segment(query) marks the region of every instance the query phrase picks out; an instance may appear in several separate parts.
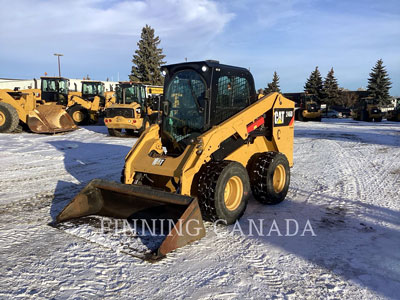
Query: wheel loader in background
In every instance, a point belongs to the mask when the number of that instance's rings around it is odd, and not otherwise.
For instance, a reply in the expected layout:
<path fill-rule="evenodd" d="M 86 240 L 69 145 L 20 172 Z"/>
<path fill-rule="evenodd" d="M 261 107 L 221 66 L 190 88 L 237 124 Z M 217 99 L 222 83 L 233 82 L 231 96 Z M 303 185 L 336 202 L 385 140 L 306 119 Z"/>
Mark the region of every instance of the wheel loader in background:
<path fill-rule="evenodd" d="M 85 80 L 81 82 L 82 84 L 82 88 L 81 92 L 69 92 L 68 98 L 67 109 L 72 118 L 77 125 L 93 124 L 97 123 L 99 118 L 103 115 L 104 109 L 112 105 L 115 101 L 114 92 L 106 92 L 105 90 L 104 83 L 100 81 L 91 81 Z"/>
<path fill-rule="evenodd" d="M 295 93 L 282 94 L 289 99 L 295 102 L 295 119 L 301 121 L 321 121 L 321 107 L 320 102 L 316 96 L 311 94 L 303 93 L 299 94 Z"/>
<path fill-rule="evenodd" d="M 19 125 L 26 126 L 33 132 L 38 133 L 53 133 L 70 131 L 78 128 L 63 107 L 54 103 L 48 103 L 42 104 L 38 103 L 34 91 L 26 92 L 2 89 L 0 92 L 0 132 L 13 132 L 17 130 Z"/>
<path fill-rule="evenodd" d="M 203 220 L 232 224 L 244 214 L 251 191 L 257 200 L 265 204 L 277 204 L 284 200 L 288 191 L 290 179 L 290 168 L 293 164 L 294 103 L 276 92 L 260 97 L 256 94 L 252 75 L 247 69 L 225 65 L 215 61 L 201 61 L 169 65 L 162 68 L 165 77 L 161 124 L 157 123 L 147 128 L 127 155 L 120 183 L 96 179 L 90 182 L 56 217 L 55 224 L 86 216 L 96 215 L 133 220 L 173 219 L 175 225 L 151 254 L 141 256 L 146 259 L 156 259 L 164 256 L 169 252 L 201 238 L 205 235 Z"/>
<path fill-rule="evenodd" d="M 34 92 L 37 101 L 44 103 L 56 103 L 65 107 L 77 126 L 97 123 L 100 116 L 102 116 L 105 108 L 111 106 L 115 101 L 115 93 L 112 91 L 105 91 L 103 82 L 99 81 L 93 81 L 85 80 L 81 81 L 82 85 L 82 89 L 81 92 L 75 91 L 69 91 L 69 87 L 70 83 L 69 79 L 61 77 L 41 77 L 41 89 L 34 89 L 22 90 L 22 92 Z"/>
<path fill-rule="evenodd" d="M 361 99 L 352 110 L 352 117 L 354 120 L 370 122 L 372 121 L 377 122 L 381 122 L 382 120 L 382 113 L 380 109 L 378 108 L 376 99 L 370 97 L 366 97 Z"/>
<path fill-rule="evenodd" d="M 136 135 L 140 135 L 144 130 L 157 121 L 159 112 L 159 101 L 158 97 L 163 93 L 163 87 L 145 85 L 140 83 L 124 82 L 120 82 L 116 88 L 116 103 L 112 105 L 105 110 L 105 117 L 104 122 L 108 129 L 109 135 L 121 137 L 125 135 L 121 130 L 125 130 L 126 134 L 131 136 Z"/>

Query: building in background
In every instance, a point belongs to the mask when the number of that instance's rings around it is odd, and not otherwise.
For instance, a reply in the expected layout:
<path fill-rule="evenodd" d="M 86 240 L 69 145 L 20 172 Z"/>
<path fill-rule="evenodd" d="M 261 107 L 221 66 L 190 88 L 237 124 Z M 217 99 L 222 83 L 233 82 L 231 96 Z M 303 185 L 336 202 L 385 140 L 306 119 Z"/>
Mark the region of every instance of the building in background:
<path fill-rule="evenodd" d="M 0 89 L 10 89 L 15 90 L 13 89 L 17 88 L 21 90 L 26 89 L 36 88 L 40 89 L 41 85 L 41 80 L 36 78 L 30 79 L 18 79 L 0 78 Z M 69 79 L 70 83 L 69 90 L 72 91 L 81 91 L 81 83 L 82 79 Z M 105 85 L 106 91 L 113 91 L 118 83 L 119 82 L 113 81 L 102 81 Z"/>

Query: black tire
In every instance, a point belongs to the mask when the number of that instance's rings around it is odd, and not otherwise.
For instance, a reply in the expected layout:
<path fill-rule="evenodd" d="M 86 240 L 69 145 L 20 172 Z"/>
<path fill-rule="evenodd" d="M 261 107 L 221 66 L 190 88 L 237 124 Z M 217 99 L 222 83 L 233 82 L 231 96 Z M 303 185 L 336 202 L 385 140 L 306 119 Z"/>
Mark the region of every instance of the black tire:
<path fill-rule="evenodd" d="M 137 136 L 138 135 L 136 131 L 135 133 L 135 130 L 131 129 L 125 129 L 127 135 L 132 136 Z"/>
<path fill-rule="evenodd" d="M 110 136 L 122 137 L 125 135 L 122 133 L 122 129 L 120 129 L 108 128 L 108 132 Z"/>
<path fill-rule="evenodd" d="M 380 118 L 376 118 L 375 117 L 374 122 L 381 122 L 382 121 L 382 117 L 378 117 Z"/>
<path fill-rule="evenodd" d="M 360 120 L 363 121 L 369 122 L 368 114 L 369 113 L 363 110 L 362 112 L 361 110 L 361 113 Z"/>
<path fill-rule="evenodd" d="M 278 204 L 284 200 L 288 192 L 290 181 L 290 169 L 288 160 L 284 154 L 276 152 L 266 152 L 253 155 L 248 165 L 248 169 L 252 191 L 255 199 L 264 204 Z M 274 187 L 274 174 L 279 165 L 279 171 L 283 168 L 285 172 L 284 177 L 285 181 L 277 192 Z"/>
<path fill-rule="evenodd" d="M 77 126 L 78 125 L 85 125 L 89 123 L 90 119 L 89 113 L 87 109 L 86 109 L 80 105 L 74 105 L 68 109 L 68 113 L 71 117 Z M 79 119 L 78 120 L 77 115 L 79 115 Z"/>
<path fill-rule="evenodd" d="M 19 117 L 17 112 L 15 108 L 11 105 L 7 103 L 1 102 L 0 103 L 0 132 L 3 133 L 9 133 L 14 131 L 17 129 L 19 122 Z"/>
<path fill-rule="evenodd" d="M 232 224 L 242 216 L 246 208 L 250 191 L 250 184 L 247 171 L 240 163 L 231 161 L 223 161 L 221 162 L 210 162 L 203 166 L 201 170 L 197 185 L 197 195 L 202 215 L 205 220 L 211 221 L 224 220 L 227 225 Z M 237 205 L 233 205 L 229 210 L 225 201 L 225 194 L 227 183 L 232 180 L 237 182 L 240 181 L 242 185 L 242 194 L 240 200 L 236 201 Z"/>
<path fill-rule="evenodd" d="M 298 120 L 301 121 L 306 121 L 306 120 L 303 115 L 303 113 L 302 115 L 303 110 L 299 110 L 298 115 Z"/>

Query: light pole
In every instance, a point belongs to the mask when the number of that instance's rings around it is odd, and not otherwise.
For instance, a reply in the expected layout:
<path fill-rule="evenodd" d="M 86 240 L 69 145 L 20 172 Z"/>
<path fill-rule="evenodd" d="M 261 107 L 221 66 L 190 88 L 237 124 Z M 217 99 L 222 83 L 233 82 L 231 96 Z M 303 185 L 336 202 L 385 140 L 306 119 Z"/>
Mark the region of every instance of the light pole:
<path fill-rule="evenodd" d="M 63 54 L 60 54 L 56 53 L 53 55 L 58 57 L 58 63 L 59 77 L 61 77 L 60 62 L 60 56 L 63 56 Z"/>

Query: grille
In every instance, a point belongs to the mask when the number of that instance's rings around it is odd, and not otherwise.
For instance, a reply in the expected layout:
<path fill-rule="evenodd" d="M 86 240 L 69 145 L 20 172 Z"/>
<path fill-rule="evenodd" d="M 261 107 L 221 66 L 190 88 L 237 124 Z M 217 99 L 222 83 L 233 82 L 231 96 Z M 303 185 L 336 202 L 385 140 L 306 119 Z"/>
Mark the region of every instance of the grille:
<path fill-rule="evenodd" d="M 106 117 L 108 118 L 112 118 L 117 116 L 121 116 L 127 118 L 134 118 L 134 113 L 133 109 L 129 108 L 110 108 L 106 109 Z"/>

